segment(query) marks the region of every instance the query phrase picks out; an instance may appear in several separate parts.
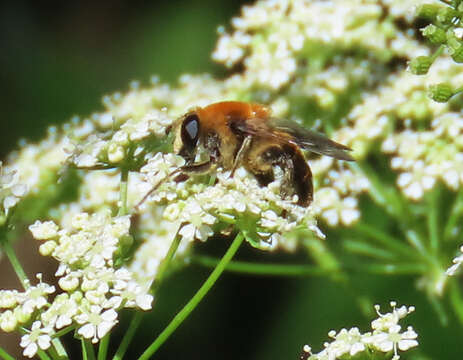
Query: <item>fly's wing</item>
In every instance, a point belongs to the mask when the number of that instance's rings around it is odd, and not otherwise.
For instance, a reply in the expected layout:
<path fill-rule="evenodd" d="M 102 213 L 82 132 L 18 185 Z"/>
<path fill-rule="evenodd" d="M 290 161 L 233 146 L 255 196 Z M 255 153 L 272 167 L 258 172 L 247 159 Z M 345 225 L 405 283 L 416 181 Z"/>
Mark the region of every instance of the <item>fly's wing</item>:
<path fill-rule="evenodd" d="M 331 140 L 322 134 L 305 128 L 292 121 L 286 120 L 285 119 L 271 118 L 268 122 L 269 127 L 285 133 L 290 134 L 293 139 L 290 141 L 305 149 L 318 154 L 325 155 L 341 160 L 354 161 L 351 155 L 346 152 L 353 150 L 348 147 Z"/>
<path fill-rule="evenodd" d="M 304 149 L 318 154 L 325 155 L 341 160 L 354 161 L 354 158 L 346 152 L 352 150 L 348 147 L 340 144 L 329 139 L 322 134 L 305 128 L 292 121 L 278 118 L 271 118 L 269 119 L 253 119 L 253 121 L 241 121 L 231 125 L 237 131 L 244 135 L 252 135 L 258 137 L 266 137 L 278 142 L 285 143 L 285 142 L 294 144 Z"/>

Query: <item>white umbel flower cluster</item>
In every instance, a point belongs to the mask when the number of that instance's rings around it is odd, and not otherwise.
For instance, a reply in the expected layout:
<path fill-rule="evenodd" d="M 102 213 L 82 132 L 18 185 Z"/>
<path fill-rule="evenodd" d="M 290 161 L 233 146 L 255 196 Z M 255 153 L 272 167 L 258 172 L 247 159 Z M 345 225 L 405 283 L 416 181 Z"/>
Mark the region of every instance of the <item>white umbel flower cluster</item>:
<path fill-rule="evenodd" d="M 122 308 L 136 308 L 142 310 L 150 310 L 154 298 L 149 292 L 151 283 L 139 284 L 130 270 L 125 267 L 115 268 L 114 261 L 123 244 L 130 240 L 129 230 L 130 226 L 130 216 L 112 217 L 108 211 L 93 214 L 79 213 L 74 216 L 69 227 L 62 229 L 52 221 L 37 222 L 30 226 L 33 237 L 42 242 L 40 249 L 41 254 L 51 256 L 60 262 L 56 274 L 61 292 L 51 300 L 50 295 L 55 295 L 56 291 L 55 287 L 42 282 L 42 275 L 38 273 L 39 284 L 28 287 L 24 293 L 13 290 L 1 290 L 0 295 L 0 328 L 5 331 L 12 331 L 34 319 L 31 329 L 22 338 L 21 345 L 24 349 L 24 356 L 33 357 L 39 349 L 45 350 L 49 347 L 52 336 L 57 331 L 76 324 L 80 335 L 97 343 L 117 322 L 117 311 Z"/>
<path fill-rule="evenodd" d="M 215 233 L 214 229 L 223 229 L 226 224 L 233 226 L 238 230 L 244 230 L 255 229 L 254 237 L 250 236 L 248 240 L 255 245 L 264 248 L 274 248 L 281 247 L 293 250 L 296 244 L 286 235 L 299 226 L 307 227 L 323 238 L 322 232 L 318 229 L 311 207 L 298 206 L 295 199 L 282 199 L 280 192 L 280 183 L 278 179 L 265 187 L 260 186 L 255 178 L 243 168 L 238 168 L 233 177 L 230 177 L 230 171 L 224 172 L 219 168 L 213 175 L 213 184 L 188 182 L 178 183 L 174 181 L 166 181 L 148 201 L 167 205 L 162 213 L 162 218 L 166 221 L 178 224 L 184 224 L 179 233 L 185 241 L 199 240 L 204 241 Z M 146 180 L 154 186 L 160 182 L 183 162 L 182 158 L 170 154 L 166 155 L 157 154 L 141 171 L 146 176 Z"/>
<path fill-rule="evenodd" d="M 312 354 L 310 346 L 305 345 L 303 350 L 308 360 L 331 360 L 349 358 L 365 351 L 375 351 L 385 353 L 393 353 L 392 360 L 398 360 L 400 356 L 397 351 L 406 351 L 414 347 L 418 346 L 417 334 L 410 325 L 404 332 L 398 322 L 409 314 L 414 311 L 414 306 L 409 307 L 403 306 L 396 308 L 396 302 L 390 302 L 392 308 L 392 312 L 384 314 L 379 313 L 380 306 L 376 304 L 375 308 L 379 317 L 371 323 L 372 332 L 363 333 L 356 327 L 349 329 L 342 329 L 338 332 L 332 330 L 327 335 L 334 340 L 324 343 L 325 349 L 318 353 Z"/>
<path fill-rule="evenodd" d="M 383 151 L 394 154 L 391 160 L 391 167 L 400 173 L 397 179 L 397 183 L 407 197 L 416 200 L 421 199 L 426 192 L 433 188 L 437 181 L 444 182 L 451 190 L 458 190 L 463 184 L 463 114 L 449 112 L 435 118 L 432 122 L 430 130 L 418 132 L 411 130 L 405 130 L 398 134 L 392 134 L 383 144 Z"/>
<path fill-rule="evenodd" d="M 69 159 L 72 164 L 79 168 L 108 168 L 116 166 L 126 160 L 133 161 L 138 158 L 143 159 L 149 143 L 155 143 L 158 138 L 165 136 L 165 130 L 171 123 L 172 119 L 165 114 L 165 112 L 152 110 L 140 119 L 136 120 L 131 118 L 124 122 L 117 131 L 109 131 L 105 133 L 96 134 L 92 134 L 87 137 L 84 142 L 76 144 Z"/>
<path fill-rule="evenodd" d="M 308 51 L 316 51 L 317 46 L 326 46 L 344 49 L 353 48 L 362 48 L 382 59 L 392 56 L 387 49 L 392 47 L 397 55 L 408 55 L 425 51 L 417 41 L 410 41 L 405 34 L 394 26 L 393 18 L 405 16 L 404 11 L 392 11 L 387 21 L 383 20 L 384 4 L 378 1 L 349 0 L 332 2 L 327 1 L 287 0 L 282 1 L 264 0 L 253 5 L 243 7 L 241 16 L 232 20 L 233 31 L 229 33 L 220 28 L 221 35 L 212 58 L 230 67 L 242 61 L 245 67 L 245 80 L 273 89 L 279 89 L 292 80 L 298 68 L 298 60 L 305 57 Z M 403 8 L 414 6 L 414 2 L 407 1 Z"/>

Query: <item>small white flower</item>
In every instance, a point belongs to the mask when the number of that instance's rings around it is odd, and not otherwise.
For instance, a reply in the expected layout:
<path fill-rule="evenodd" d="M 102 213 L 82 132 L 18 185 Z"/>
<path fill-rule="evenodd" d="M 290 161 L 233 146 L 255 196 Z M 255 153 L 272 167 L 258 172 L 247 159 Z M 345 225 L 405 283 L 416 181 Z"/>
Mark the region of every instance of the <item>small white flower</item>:
<path fill-rule="evenodd" d="M 24 294 L 25 301 L 22 305 L 23 310 L 27 313 L 32 313 L 35 309 L 39 309 L 45 306 L 49 303 L 48 295 L 55 293 L 55 287 L 47 284 L 41 281 L 41 274 L 37 274 L 38 279 L 39 278 L 40 282 L 38 285 L 29 287 Z"/>
<path fill-rule="evenodd" d="M 85 312 L 75 317 L 77 322 L 82 325 L 79 329 L 78 334 L 88 339 L 92 339 L 92 343 L 96 343 L 104 337 L 118 321 L 117 320 L 117 312 L 113 309 L 105 310 L 101 307 L 97 305 L 91 305 L 89 309 Z"/>
<path fill-rule="evenodd" d="M 150 310 L 152 307 L 153 295 L 146 293 L 140 285 L 133 281 L 127 283 L 121 283 L 111 291 L 115 296 L 111 297 L 106 307 L 112 306 L 119 307 L 121 303 L 124 303 L 124 307 L 130 308 L 137 307 L 143 310 Z"/>
<path fill-rule="evenodd" d="M 77 314 L 78 310 L 78 304 L 75 296 L 69 296 L 66 292 L 57 296 L 54 300 L 49 309 L 41 315 L 41 320 L 50 326 L 54 326 L 58 329 L 61 329 L 69 325 L 71 325 L 73 317 Z"/>
<path fill-rule="evenodd" d="M 405 351 L 413 347 L 418 346 L 417 335 L 415 331 L 410 327 L 404 333 L 400 333 L 401 328 L 400 325 L 393 325 L 387 329 L 387 332 L 381 332 L 373 335 L 370 340 L 372 345 L 380 351 L 385 352 L 394 351 L 394 357 L 399 358 L 398 353 L 398 349 Z"/>
<path fill-rule="evenodd" d="M 35 321 L 32 325 L 32 327 L 29 333 L 22 336 L 20 346 L 24 348 L 23 355 L 27 357 L 32 358 L 37 352 L 39 348 L 45 350 L 49 348 L 51 344 L 51 339 L 50 334 L 52 333 L 52 329 L 48 327 L 42 327 L 42 323 L 39 321 Z"/>
<path fill-rule="evenodd" d="M 416 309 L 412 306 L 409 307 L 403 306 L 396 308 L 396 303 L 392 301 L 390 304 L 393 309 L 392 313 L 382 314 L 379 312 L 380 308 L 379 305 L 375 305 L 375 310 L 380 317 L 371 322 L 372 329 L 379 331 L 386 330 L 398 324 L 398 321 L 414 311 Z"/>
<path fill-rule="evenodd" d="M 334 339 L 326 348 L 327 353 L 335 358 L 341 357 L 342 355 L 347 354 L 351 356 L 355 356 L 356 354 L 365 350 L 365 345 L 362 341 L 362 335 L 357 327 L 348 330 L 343 328 L 338 334 L 334 331 L 330 332 L 328 335 Z"/>

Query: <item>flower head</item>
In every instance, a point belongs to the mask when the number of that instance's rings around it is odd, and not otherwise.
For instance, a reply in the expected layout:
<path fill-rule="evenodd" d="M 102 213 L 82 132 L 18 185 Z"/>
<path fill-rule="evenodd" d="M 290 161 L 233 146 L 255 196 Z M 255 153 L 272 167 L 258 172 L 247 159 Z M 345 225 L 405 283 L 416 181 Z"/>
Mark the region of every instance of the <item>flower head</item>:
<path fill-rule="evenodd" d="M 37 353 L 38 349 L 44 350 L 48 349 L 51 345 L 51 339 L 50 334 L 52 333 L 52 329 L 48 327 L 42 327 L 42 323 L 39 321 L 35 321 L 32 325 L 31 331 L 21 337 L 20 346 L 24 348 L 23 355 L 27 357 L 31 358 Z"/>
<path fill-rule="evenodd" d="M 379 313 L 379 306 L 374 306 L 379 316 L 380 317 L 372 322 L 372 332 L 361 333 L 358 328 L 354 327 L 348 330 L 344 329 L 338 332 L 333 330 L 329 332 L 328 336 L 334 340 L 325 344 L 325 349 L 318 353 L 312 354 L 309 346 L 305 353 L 310 353 L 308 359 L 315 360 L 339 359 L 345 355 L 354 356 L 365 351 L 375 351 L 387 353 L 393 351 L 394 355 L 392 359 L 399 360 L 398 350 L 405 351 L 418 345 L 417 334 L 410 325 L 406 331 L 402 332 L 398 321 L 414 311 L 414 307 L 408 307 L 404 306 L 396 308 L 396 302 L 391 302 L 392 312 L 383 315 Z"/>
<path fill-rule="evenodd" d="M 76 316 L 76 320 L 78 324 L 83 325 L 78 329 L 77 333 L 87 339 L 91 339 L 93 343 L 95 343 L 102 339 L 111 329 L 117 322 L 117 312 L 113 309 L 104 310 L 104 309 L 97 305 L 89 305 L 88 308 L 84 309 L 81 314 Z"/>

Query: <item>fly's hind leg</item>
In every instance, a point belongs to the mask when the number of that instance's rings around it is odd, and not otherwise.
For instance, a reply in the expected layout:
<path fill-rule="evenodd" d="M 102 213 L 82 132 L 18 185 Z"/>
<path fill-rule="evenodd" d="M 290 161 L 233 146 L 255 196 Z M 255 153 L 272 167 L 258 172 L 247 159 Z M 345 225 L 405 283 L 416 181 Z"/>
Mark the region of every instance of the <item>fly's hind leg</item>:
<path fill-rule="evenodd" d="M 313 196 L 313 188 L 311 171 L 301 151 L 296 147 L 289 145 L 275 145 L 261 150 L 254 160 L 250 165 L 250 169 L 256 177 L 261 185 L 266 185 L 274 180 L 274 167 L 279 166 L 283 172 L 283 177 L 280 192 L 282 198 L 288 198 L 294 195 L 298 195 L 298 205 L 307 206 L 312 202 Z"/>
<path fill-rule="evenodd" d="M 187 180 L 191 174 L 203 174 L 209 172 L 215 163 L 213 160 L 209 160 L 204 162 L 199 163 L 187 164 L 176 169 L 162 179 L 146 193 L 142 199 L 138 203 L 135 207 L 135 210 L 138 211 L 141 205 L 146 201 L 148 197 L 156 191 L 163 183 L 172 178 L 177 182 L 183 182 Z"/>
<path fill-rule="evenodd" d="M 302 206 L 309 206 L 313 199 L 313 190 L 312 175 L 311 170 L 304 156 L 299 148 L 292 147 L 294 151 L 291 158 L 293 173 L 293 178 L 292 180 L 297 194 L 299 199 L 298 204 Z"/>

